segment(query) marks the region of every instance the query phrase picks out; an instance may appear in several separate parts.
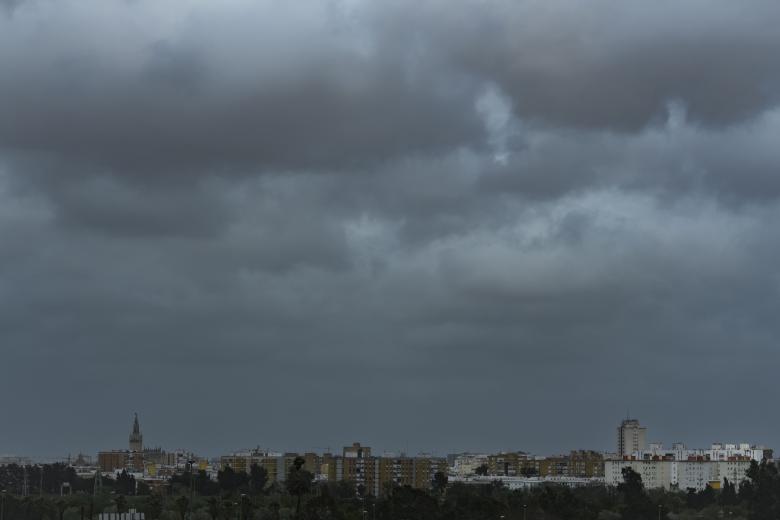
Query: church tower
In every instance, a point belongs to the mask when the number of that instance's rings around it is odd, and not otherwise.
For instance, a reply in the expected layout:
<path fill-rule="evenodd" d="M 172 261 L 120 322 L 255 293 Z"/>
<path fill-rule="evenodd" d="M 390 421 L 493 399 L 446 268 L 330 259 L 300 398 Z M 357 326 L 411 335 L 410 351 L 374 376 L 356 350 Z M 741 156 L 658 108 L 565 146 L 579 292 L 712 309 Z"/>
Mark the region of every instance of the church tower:
<path fill-rule="evenodd" d="M 137 412 L 134 419 L 133 430 L 129 438 L 129 447 L 130 451 L 134 451 L 139 452 L 143 451 L 143 438 L 140 429 Z"/>

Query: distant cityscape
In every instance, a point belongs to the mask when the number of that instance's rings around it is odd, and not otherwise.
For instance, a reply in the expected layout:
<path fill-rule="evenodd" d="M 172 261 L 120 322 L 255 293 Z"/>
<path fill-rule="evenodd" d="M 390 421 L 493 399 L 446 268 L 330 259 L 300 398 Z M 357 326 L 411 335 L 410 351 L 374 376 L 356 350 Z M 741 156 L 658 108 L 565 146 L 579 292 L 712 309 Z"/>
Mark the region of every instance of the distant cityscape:
<path fill-rule="evenodd" d="M 490 453 L 455 453 L 442 457 L 425 454 L 387 453 L 375 454 L 370 447 L 357 442 L 347 445 L 338 453 L 278 452 L 260 447 L 234 451 L 215 458 L 206 458 L 185 450 L 166 451 L 159 447 L 149 448 L 145 446 L 138 415 L 133 420 L 127 448 L 98 452 L 96 457 L 82 454 L 59 461 L 74 470 L 80 478 L 115 478 L 123 474 L 152 489 L 160 488 L 177 475 L 196 472 L 213 482 L 226 470 L 247 474 L 255 467 L 262 468 L 267 475 L 267 486 L 282 485 L 296 461 L 303 459 L 303 468 L 312 474 L 317 482 L 350 482 L 363 494 L 382 496 L 395 486 L 406 486 L 429 491 L 436 479 L 444 475 L 449 483 L 482 484 L 498 481 L 511 490 L 525 489 L 554 484 L 570 487 L 605 485 L 616 486 L 623 482 L 625 469 L 630 468 L 640 475 L 646 488 L 672 490 L 720 489 L 728 482 L 738 487 L 745 479 L 752 462 L 773 461 L 773 449 L 749 443 L 713 443 L 709 448 L 690 448 L 679 442 L 667 447 L 660 443 L 648 443 L 647 428 L 636 419 L 624 418 L 616 428 L 615 451 L 575 450 L 565 454 L 541 456 L 521 451 Z M 0 466 L 37 466 L 30 457 L 1 456 Z M 24 478 L 8 491 L 22 495 L 29 495 L 33 486 L 25 473 Z"/>

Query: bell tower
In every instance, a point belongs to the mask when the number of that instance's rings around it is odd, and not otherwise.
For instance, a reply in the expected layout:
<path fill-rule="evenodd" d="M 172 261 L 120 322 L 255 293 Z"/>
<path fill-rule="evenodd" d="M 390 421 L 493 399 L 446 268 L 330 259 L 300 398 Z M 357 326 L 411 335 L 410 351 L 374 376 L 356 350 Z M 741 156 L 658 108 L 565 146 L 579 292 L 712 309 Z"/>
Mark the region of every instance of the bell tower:
<path fill-rule="evenodd" d="M 129 447 L 130 451 L 140 452 L 143 451 L 143 437 L 140 431 L 140 428 L 137 413 L 136 413 L 134 418 L 133 429 L 131 434 L 129 437 Z"/>

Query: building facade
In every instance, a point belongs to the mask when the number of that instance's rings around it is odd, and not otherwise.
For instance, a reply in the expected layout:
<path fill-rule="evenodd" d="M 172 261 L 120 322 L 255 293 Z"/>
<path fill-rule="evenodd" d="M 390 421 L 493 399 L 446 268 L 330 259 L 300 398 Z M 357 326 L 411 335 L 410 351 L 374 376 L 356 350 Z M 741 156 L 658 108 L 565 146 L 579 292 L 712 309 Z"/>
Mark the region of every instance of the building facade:
<path fill-rule="evenodd" d="M 747 479 L 746 473 L 751 464 L 751 459 L 744 457 L 735 457 L 726 461 L 701 459 L 689 460 L 657 459 L 643 460 L 627 458 L 623 459 L 612 459 L 605 461 L 605 484 L 612 486 L 616 486 L 623 482 L 623 469 L 630 468 L 641 476 L 644 486 L 649 489 L 660 488 L 667 490 L 685 490 L 689 489 L 702 490 L 709 486 L 716 489 L 721 488 L 725 479 L 738 486 Z"/>
<path fill-rule="evenodd" d="M 638 420 L 634 419 L 625 419 L 617 429 L 617 455 L 620 457 L 638 451 L 645 450 L 647 446 L 646 439 L 646 428 L 641 426 Z"/>
<path fill-rule="evenodd" d="M 545 457 L 536 457 L 523 452 L 516 452 L 500 453 L 487 456 L 488 474 L 492 476 L 522 477 L 572 477 L 591 478 L 604 476 L 604 456 L 599 452 L 587 450 L 575 450 L 566 455 L 561 455 Z"/>
<path fill-rule="evenodd" d="M 304 458 L 303 468 L 312 473 L 316 480 L 333 482 L 348 481 L 355 485 L 356 491 L 362 495 L 383 496 L 395 486 L 409 486 L 421 489 L 429 489 L 436 473 L 440 472 L 447 476 L 449 467 L 446 459 L 424 455 L 413 457 L 386 454 L 380 457 L 372 455 L 371 448 L 354 442 L 352 445 L 344 447 L 340 455 L 308 453 L 301 454 L 293 453 L 280 454 L 259 450 L 235 453 L 221 457 L 219 466 L 223 469 L 229 466 L 235 471 L 249 472 L 253 463 L 263 467 L 268 473 L 269 482 L 283 482 L 291 468 L 296 457 Z"/>

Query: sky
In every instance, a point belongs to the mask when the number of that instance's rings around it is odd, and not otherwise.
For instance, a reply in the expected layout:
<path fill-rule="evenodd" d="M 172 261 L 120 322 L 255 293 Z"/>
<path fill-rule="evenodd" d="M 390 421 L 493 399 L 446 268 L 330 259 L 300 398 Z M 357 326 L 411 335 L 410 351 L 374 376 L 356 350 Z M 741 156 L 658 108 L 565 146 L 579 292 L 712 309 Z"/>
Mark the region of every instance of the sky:
<path fill-rule="evenodd" d="M 648 440 L 704 447 L 715 441 L 759 443 L 780 448 L 780 416 L 772 412 L 780 365 L 780 145 L 780 4 L 773 0 L 654 1 L 472 0 L 0 0 L 0 452 L 44 457 L 125 447 L 137 411 L 147 445 L 214 455 L 255 445 L 276 450 L 336 450 L 357 440 L 379 451 L 434 452 L 520 450 L 546 455 L 576 449 L 614 450 L 616 426 L 629 413 L 648 427 Z"/>

